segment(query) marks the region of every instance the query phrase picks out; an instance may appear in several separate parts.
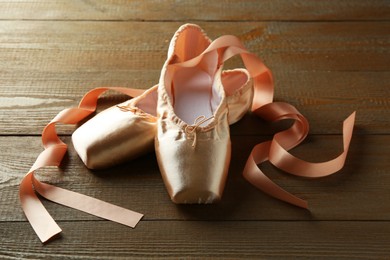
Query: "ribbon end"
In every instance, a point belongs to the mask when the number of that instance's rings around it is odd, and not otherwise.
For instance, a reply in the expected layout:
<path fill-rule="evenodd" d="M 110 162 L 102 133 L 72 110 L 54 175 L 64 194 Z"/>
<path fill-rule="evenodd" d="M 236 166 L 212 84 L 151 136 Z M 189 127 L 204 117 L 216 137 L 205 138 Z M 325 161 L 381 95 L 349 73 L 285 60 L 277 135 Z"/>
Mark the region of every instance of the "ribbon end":
<path fill-rule="evenodd" d="M 280 199 L 283 201 L 298 207 L 304 209 L 309 210 L 309 206 L 307 201 L 293 195 L 291 195 L 290 198 L 277 198 Z"/>
<path fill-rule="evenodd" d="M 301 205 L 298 206 L 304 209 L 309 210 L 309 205 L 307 201 L 303 200 Z"/>
<path fill-rule="evenodd" d="M 62 232 L 62 229 L 57 226 L 58 227 L 53 227 L 56 228 L 45 234 L 37 234 L 39 238 L 42 243 L 42 244 L 46 244 L 55 239 L 60 237 L 60 233 Z"/>
<path fill-rule="evenodd" d="M 347 119 L 344 120 L 345 125 L 346 124 L 355 122 L 356 115 L 356 111 L 355 111 L 350 115 L 349 115 Z"/>
<path fill-rule="evenodd" d="M 131 228 L 135 228 L 136 226 L 144 216 L 143 214 L 136 212 L 132 212 L 132 217 L 128 224 L 124 224 L 130 226 Z"/>

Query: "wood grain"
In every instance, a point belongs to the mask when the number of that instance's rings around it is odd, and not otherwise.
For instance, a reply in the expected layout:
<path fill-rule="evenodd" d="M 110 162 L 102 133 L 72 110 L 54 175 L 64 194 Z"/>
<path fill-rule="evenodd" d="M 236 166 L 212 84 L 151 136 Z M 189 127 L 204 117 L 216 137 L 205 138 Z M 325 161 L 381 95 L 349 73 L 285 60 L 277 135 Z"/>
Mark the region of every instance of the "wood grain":
<path fill-rule="evenodd" d="M 92 0 L 79 1 L 75 0 L 63 0 L 57 1 L 42 0 L 38 1 L 0 1 L 0 19 L 65 20 L 116 20 L 169 21 L 203 20 L 210 21 L 271 20 L 289 21 L 302 20 L 378 20 L 389 19 L 390 13 L 390 6 L 387 0 L 373 0 L 369 1 L 359 0 L 332 0 L 319 2 L 304 0 L 285 1 L 281 0 L 256 0 L 238 1 L 232 0 L 210 1 L 201 0 L 191 1 L 176 1 L 172 0 L 164 1 L 151 0 L 145 1 L 118 1 L 106 0 L 102 1 Z"/>
<path fill-rule="evenodd" d="M 388 237 L 390 230 L 390 222 L 352 222 L 324 221 L 320 222 L 302 221 L 251 221 L 247 222 L 225 221 L 143 221 L 133 230 L 111 222 L 95 221 L 85 222 L 59 222 L 65 233 L 60 238 L 44 246 L 40 244 L 27 223 L 0 223 L 0 230 L 3 234 L 0 238 L 0 250 L 4 256 L 18 258 L 75 258 L 96 259 L 161 258 L 211 258 L 226 259 L 249 258 L 253 259 L 264 258 L 288 259 L 292 258 L 361 259 L 385 259 L 390 253 L 390 241 Z"/>

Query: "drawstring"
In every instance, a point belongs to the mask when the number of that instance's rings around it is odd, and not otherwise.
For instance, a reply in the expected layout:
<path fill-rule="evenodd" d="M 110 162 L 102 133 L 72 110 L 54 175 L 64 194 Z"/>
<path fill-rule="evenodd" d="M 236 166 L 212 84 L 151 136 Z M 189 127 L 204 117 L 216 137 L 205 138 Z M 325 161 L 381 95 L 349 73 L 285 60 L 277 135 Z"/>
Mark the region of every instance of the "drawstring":
<path fill-rule="evenodd" d="M 123 112 L 132 112 L 134 114 L 144 118 L 149 116 L 145 113 L 143 110 L 136 108 L 138 107 L 134 107 L 129 104 L 127 105 L 115 105 Z"/>
<path fill-rule="evenodd" d="M 197 136 L 196 131 L 199 126 L 204 123 L 214 118 L 214 116 L 207 118 L 203 115 L 201 115 L 194 120 L 194 124 L 192 125 L 187 125 L 185 128 L 185 133 L 189 135 L 193 135 L 194 137 L 193 141 L 192 146 L 194 149 L 196 146 Z"/>
<path fill-rule="evenodd" d="M 132 112 L 134 113 L 136 109 L 137 108 L 132 107 L 129 105 L 117 105 L 118 108 L 123 112 Z"/>

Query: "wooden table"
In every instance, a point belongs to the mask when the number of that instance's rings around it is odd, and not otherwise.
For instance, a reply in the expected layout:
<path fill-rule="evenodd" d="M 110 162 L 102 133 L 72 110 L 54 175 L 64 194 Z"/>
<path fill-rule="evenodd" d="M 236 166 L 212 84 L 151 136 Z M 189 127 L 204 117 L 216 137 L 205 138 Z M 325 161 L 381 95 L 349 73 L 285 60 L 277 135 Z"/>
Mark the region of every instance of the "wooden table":
<path fill-rule="evenodd" d="M 173 258 L 184 257 L 207 258 L 338 258 L 355 259 L 360 258 L 389 259 L 390 255 L 390 84 L 390 1 L 321 1 L 233 1 L 110 1 L 43 0 L 37 1 L 0 1 L 0 235 L 0 258 L 82 258 L 101 259 L 153 257 Z M 249 50 L 257 54 L 273 71 L 276 89 L 275 100 L 293 104 L 307 117 L 311 126 L 310 137 L 292 153 L 306 160 L 319 162 L 335 157 L 342 149 L 342 121 L 356 109 L 357 115 L 355 130 L 345 167 L 335 175 L 315 180 L 296 178 L 279 171 L 266 163 L 262 168 L 278 185 L 309 201 L 310 211 L 300 209 L 269 197 L 244 180 L 241 174 L 246 158 L 254 144 L 271 138 L 273 132 L 285 128 L 286 124 L 272 125 L 249 115 L 231 128 L 233 152 L 229 176 L 222 202 L 215 205 L 176 205 L 170 202 L 158 170 L 154 153 L 108 170 L 93 172 L 86 169 L 72 147 L 69 137 L 75 127 L 61 125 L 58 130 L 64 140 L 71 146 L 60 170 L 50 167 L 36 173 L 41 180 L 144 213 L 145 217 L 134 230 L 44 200 L 44 204 L 64 231 L 59 238 L 45 245 L 39 241 L 21 210 L 18 198 L 19 183 L 42 149 L 40 135 L 43 127 L 62 109 L 75 106 L 86 91 L 98 86 L 117 86 L 147 88 L 157 83 L 170 38 L 177 28 L 185 22 L 195 22 L 202 26 L 212 39 L 227 34 L 237 35 Z M 100 99 L 99 110 L 124 100 L 123 96 L 111 93 Z M 232 61 L 230 67 L 238 66 L 240 61 Z"/>

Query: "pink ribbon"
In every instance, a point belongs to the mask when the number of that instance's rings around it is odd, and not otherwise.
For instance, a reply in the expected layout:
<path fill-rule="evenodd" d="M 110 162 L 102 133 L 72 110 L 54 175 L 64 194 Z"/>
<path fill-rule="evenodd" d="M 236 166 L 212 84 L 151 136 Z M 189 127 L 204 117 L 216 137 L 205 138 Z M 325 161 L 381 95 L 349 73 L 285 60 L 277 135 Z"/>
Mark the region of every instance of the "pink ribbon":
<path fill-rule="evenodd" d="M 294 124 L 287 130 L 275 134 L 272 140 L 258 144 L 253 148 L 248 159 L 243 172 L 244 177 L 252 184 L 267 194 L 281 200 L 303 208 L 308 208 L 308 203 L 286 191 L 274 183 L 262 172 L 258 166 L 261 162 L 269 161 L 278 168 L 286 172 L 294 175 L 312 178 L 322 177 L 333 174 L 341 169 L 344 165 L 352 135 L 355 118 L 355 111 L 344 121 L 343 128 L 343 141 L 344 149 L 342 153 L 332 160 L 320 163 L 313 163 L 302 160 L 289 153 L 288 150 L 292 149 L 302 142 L 307 136 L 309 129 L 309 125 L 306 119 L 296 108 L 289 104 L 281 102 L 272 102 L 274 91 L 272 75 L 271 71 L 266 67 L 258 57 L 253 54 L 248 52 L 237 37 L 231 35 L 227 35 L 219 38 L 212 42 L 204 52 L 198 56 L 192 59 L 181 63 L 173 64 L 175 66 L 190 67 L 194 66 L 202 60 L 203 55 L 213 51 L 217 50 L 219 54 L 221 64 L 235 55 L 240 55 L 254 82 L 254 96 L 251 109 L 253 113 L 269 121 L 273 122 L 286 119 L 291 119 L 295 120 Z"/>
<path fill-rule="evenodd" d="M 236 36 L 222 36 L 211 43 L 207 49 L 200 55 L 188 61 L 173 65 L 180 66 L 195 66 L 206 53 L 217 50 L 219 54 L 221 64 L 235 55 L 240 55 L 254 82 L 254 96 L 252 106 L 252 112 L 265 119 L 273 122 L 286 119 L 293 119 L 294 123 L 290 128 L 274 135 L 273 139 L 256 145 L 251 152 L 244 169 L 243 174 L 248 181 L 261 190 L 269 195 L 297 206 L 304 208 L 308 207 L 307 202 L 284 190 L 273 182 L 259 169 L 258 164 L 268 161 L 283 171 L 299 176 L 314 178 L 330 175 L 340 170 L 344 165 L 352 134 L 355 116 L 355 111 L 344 121 L 343 130 L 343 138 L 344 150 L 340 155 L 329 161 L 321 163 L 313 163 L 302 160 L 287 152 L 296 146 L 304 140 L 308 133 L 309 127 L 308 123 L 304 116 L 293 106 L 282 102 L 273 102 L 274 89 L 271 71 L 253 54 L 249 53 Z M 41 241 L 45 242 L 62 231 L 43 206 L 36 193 L 54 202 L 132 227 L 138 223 L 143 215 L 90 197 L 41 182 L 34 177 L 34 171 L 45 166 L 59 166 L 62 159 L 67 149 L 67 145 L 60 140 L 55 129 L 56 123 L 71 124 L 77 123 L 95 111 L 98 97 L 107 90 L 114 90 L 133 97 L 140 95 L 144 90 L 122 88 L 98 88 L 92 90 L 85 95 L 77 108 L 66 109 L 59 113 L 44 129 L 42 135 L 42 140 L 45 150 L 40 154 L 32 167 L 20 184 L 20 201 L 27 218 Z"/>
<path fill-rule="evenodd" d="M 92 90 L 85 95 L 77 108 L 66 109 L 60 112 L 44 129 L 42 135 L 42 142 L 45 149 L 38 157 L 32 167 L 22 180 L 20 185 L 19 194 L 22 208 L 28 220 L 41 241 L 44 243 L 54 236 L 61 232 L 61 229 L 47 211 L 38 197 L 37 193 L 49 200 L 103 218 L 132 227 L 138 223 L 143 216 L 142 214 L 113 205 L 109 203 L 84 195 L 41 182 L 34 177 L 34 171 L 45 166 L 59 166 L 67 150 L 67 145 L 60 140 L 57 134 L 55 127 L 56 123 L 71 124 L 76 124 L 88 116 L 95 111 L 98 97 L 104 92 L 108 90 L 114 90 L 133 97 L 143 94 L 144 90 L 115 87 L 109 88 L 97 88 Z"/>

